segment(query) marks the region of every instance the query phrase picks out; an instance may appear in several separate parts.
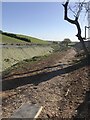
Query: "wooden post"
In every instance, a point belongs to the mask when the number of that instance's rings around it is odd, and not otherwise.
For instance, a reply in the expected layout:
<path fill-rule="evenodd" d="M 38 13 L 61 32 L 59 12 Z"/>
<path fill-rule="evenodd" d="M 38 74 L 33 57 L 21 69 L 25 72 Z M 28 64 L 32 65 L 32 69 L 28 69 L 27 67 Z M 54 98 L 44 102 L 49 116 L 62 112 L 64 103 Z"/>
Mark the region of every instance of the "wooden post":
<path fill-rule="evenodd" d="M 88 37 L 90 40 L 90 0 L 88 3 L 88 28 L 89 26 L 88 31 Z"/>

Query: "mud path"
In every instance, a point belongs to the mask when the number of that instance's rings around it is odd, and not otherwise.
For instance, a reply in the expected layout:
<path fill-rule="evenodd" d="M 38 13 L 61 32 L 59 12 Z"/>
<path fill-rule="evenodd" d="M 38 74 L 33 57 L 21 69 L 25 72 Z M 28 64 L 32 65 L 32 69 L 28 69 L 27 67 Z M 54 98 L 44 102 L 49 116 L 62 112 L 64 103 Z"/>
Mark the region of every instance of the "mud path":
<path fill-rule="evenodd" d="M 15 74 L 4 78 L 3 83 L 3 89 L 4 91 L 2 93 L 3 98 L 2 103 L 3 116 L 6 117 L 10 117 L 14 111 L 16 109 L 26 102 L 29 102 L 33 104 L 39 104 L 43 106 L 43 110 L 40 116 L 42 118 L 62 117 L 66 117 L 66 118 L 70 117 L 75 114 L 75 106 L 74 102 L 73 97 L 71 97 L 71 101 L 72 101 L 70 104 L 72 104 L 69 108 L 69 104 L 67 99 L 65 103 L 65 99 L 62 99 L 67 97 L 69 93 L 71 94 L 73 93 L 72 90 L 74 88 L 73 84 L 73 80 L 76 76 L 76 79 L 78 79 L 78 72 L 75 71 L 78 66 L 74 66 L 74 69 L 72 69 L 71 63 L 74 58 L 76 53 L 73 49 L 69 49 L 69 50 L 62 53 L 55 54 L 51 56 L 45 60 L 39 62 L 35 65 L 32 65 L 29 69 L 29 71 L 22 71 L 22 73 Z M 82 70 L 79 70 L 80 74 L 80 75 L 84 76 L 86 79 L 87 75 L 85 71 L 83 74 L 84 75 L 82 75 L 82 71 L 85 70 L 86 71 L 88 69 L 83 68 L 79 68 Z M 82 82 L 84 81 L 78 81 L 79 83 L 80 84 L 76 83 L 77 88 L 75 88 L 76 90 L 80 88 L 82 89 Z M 68 106 L 66 108 L 64 111 L 64 104 Z M 83 86 L 86 86 L 87 89 L 88 83 L 88 82 Z M 83 96 L 79 99 L 82 100 Z M 81 85 L 81 87 L 79 86 L 77 85 Z M 79 93 L 82 94 L 82 93 L 83 92 Z M 5 87 L 8 86 L 7 88 Z M 71 110 L 70 108 L 71 106 Z"/>
<path fill-rule="evenodd" d="M 3 80 L 6 80 L 14 78 L 18 78 L 22 77 L 29 76 L 35 73 L 35 74 L 45 72 L 43 71 L 48 71 L 46 72 L 56 70 L 59 68 L 60 70 L 60 68 L 64 68 L 65 66 L 70 65 L 67 63 L 70 63 L 74 57 L 76 53 L 74 49 L 69 49 L 71 50 L 66 51 L 59 53 L 61 52 L 57 53 L 56 53 L 50 56 L 46 59 L 39 62 L 39 61 L 33 64 L 31 64 L 29 68 L 27 67 L 29 66 L 26 66 L 28 69 L 24 68 L 26 69 L 22 71 L 14 71 L 12 75 L 12 73 L 7 76 L 4 77 Z"/>
<path fill-rule="evenodd" d="M 56 60 L 55 57 L 56 55 L 51 57 L 51 58 L 45 60 L 47 61 L 40 61 L 42 62 L 38 65 L 40 66 L 37 66 L 37 69 L 35 68 L 36 66 L 33 66 L 33 69 L 36 69 L 34 70 L 29 70 L 29 72 L 25 72 L 25 71 L 22 73 L 10 75 L 4 78 L 2 82 L 2 90 L 5 90 L 3 91 L 7 90 L 14 89 L 20 86 L 26 85 L 27 84 L 31 84 L 31 83 L 35 85 L 37 85 L 42 82 L 48 81 L 48 80 L 52 79 L 52 78 L 57 76 L 60 75 L 70 72 L 70 70 L 69 69 L 71 68 L 66 68 L 68 65 L 69 67 L 70 60 L 71 62 L 74 57 L 76 53 L 73 49 L 71 49 L 67 51 L 62 54 L 62 57 L 61 55 L 60 57 L 58 53 L 59 58 L 58 56 Z M 71 70 L 72 72 L 72 69 Z"/>

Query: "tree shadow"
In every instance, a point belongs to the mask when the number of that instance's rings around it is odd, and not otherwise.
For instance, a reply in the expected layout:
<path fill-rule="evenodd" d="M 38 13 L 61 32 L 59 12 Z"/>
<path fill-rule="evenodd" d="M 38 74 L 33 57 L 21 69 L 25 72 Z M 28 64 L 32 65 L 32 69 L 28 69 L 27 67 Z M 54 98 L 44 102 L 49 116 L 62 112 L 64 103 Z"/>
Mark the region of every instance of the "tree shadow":
<path fill-rule="evenodd" d="M 86 91 L 85 99 L 84 99 L 83 103 L 80 104 L 76 110 L 77 110 L 77 113 L 73 120 L 83 119 L 86 120 L 90 120 L 90 90 L 88 91 Z"/>
<path fill-rule="evenodd" d="M 4 91 L 17 88 L 17 87 L 25 85 L 30 84 L 38 85 L 39 83 L 47 81 L 53 78 L 54 77 L 59 76 L 57 75 L 61 76 L 60 75 L 72 72 L 80 68 L 85 66 L 90 65 L 89 61 L 87 60 L 89 59 L 84 58 L 86 59 L 82 59 L 84 60 L 78 62 L 78 63 L 75 64 L 62 69 L 56 70 L 54 70 L 50 72 L 44 72 L 34 75 L 24 77 L 9 79 L 11 80 L 2 80 L 2 91 Z"/>

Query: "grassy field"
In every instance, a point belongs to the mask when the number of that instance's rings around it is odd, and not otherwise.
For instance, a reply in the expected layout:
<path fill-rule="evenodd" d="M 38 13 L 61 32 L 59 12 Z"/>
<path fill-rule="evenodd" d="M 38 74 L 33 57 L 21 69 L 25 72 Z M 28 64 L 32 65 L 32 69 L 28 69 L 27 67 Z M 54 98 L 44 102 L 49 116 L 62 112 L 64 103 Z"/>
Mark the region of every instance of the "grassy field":
<path fill-rule="evenodd" d="M 12 37 L 8 36 L 3 34 L 2 36 L 0 33 L 0 43 L 8 43 L 6 44 L 10 43 L 8 44 L 22 43 L 20 44 L 24 43 L 23 44 L 29 43 L 40 44 L 51 44 L 47 41 L 46 41 L 36 38 L 28 36 L 16 34 L 13 35 L 15 35 L 22 38 L 26 38 L 32 42 L 26 42 L 22 40 Z"/>
<path fill-rule="evenodd" d="M 8 44 L 14 43 L 12 44 L 17 43 L 24 43 L 22 44 L 26 43 L 27 43 L 27 42 L 14 38 L 4 35 L 2 35 L 0 34 L 0 37 L 1 38 L 1 36 L 2 36 L 2 39 L 1 39 L 0 38 L 0 44 L 1 43 L 8 43 L 6 44 L 10 43 Z"/>
<path fill-rule="evenodd" d="M 17 36 L 19 36 L 23 38 L 27 38 L 30 39 L 31 43 L 42 44 L 50 44 L 48 43 L 50 42 L 46 41 L 36 38 L 28 36 L 22 35 L 17 34 Z"/>

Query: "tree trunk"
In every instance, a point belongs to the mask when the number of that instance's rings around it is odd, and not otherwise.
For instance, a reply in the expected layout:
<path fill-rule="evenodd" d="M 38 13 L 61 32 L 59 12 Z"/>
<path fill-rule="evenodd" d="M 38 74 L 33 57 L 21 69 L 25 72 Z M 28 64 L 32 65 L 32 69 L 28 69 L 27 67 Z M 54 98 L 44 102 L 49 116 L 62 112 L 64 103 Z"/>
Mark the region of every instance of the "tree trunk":
<path fill-rule="evenodd" d="M 64 9 L 64 20 L 68 21 L 69 23 L 74 24 L 77 28 L 78 33 L 77 33 L 76 37 L 77 36 L 81 43 L 84 51 L 87 56 L 89 55 L 88 51 L 85 45 L 83 37 L 81 35 L 81 30 L 80 25 L 78 21 L 78 17 L 76 15 L 75 20 L 70 19 L 67 15 L 67 11 L 68 7 L 67 9 L 69 2 L 69 0 L 67 0 L 67 1 L 64 5 L 63 3 Z"/>

